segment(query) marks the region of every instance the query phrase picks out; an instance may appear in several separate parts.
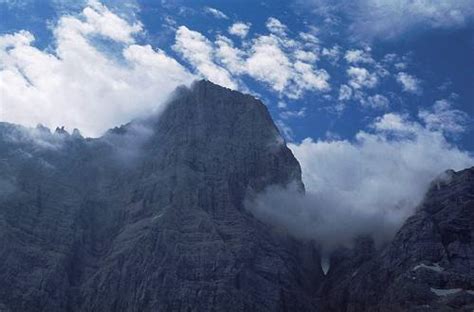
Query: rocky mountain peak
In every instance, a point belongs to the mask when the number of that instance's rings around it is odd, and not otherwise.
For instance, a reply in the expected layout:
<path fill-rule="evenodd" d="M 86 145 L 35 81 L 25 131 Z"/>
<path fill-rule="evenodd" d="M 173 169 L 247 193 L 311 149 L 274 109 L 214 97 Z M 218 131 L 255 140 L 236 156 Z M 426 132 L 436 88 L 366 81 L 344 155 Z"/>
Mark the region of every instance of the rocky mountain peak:
<path fill-rule="evenodd" d="M 261 191 L 271 185 L 302 184 L 299 164 L 284 143 L 265 106 L 253 97 L 218 86 L 207 81 L 198 81 L 188 88 L 180 87 L 162 112 L 111 130 L 101 138 L 65 140 L 61 147 L 23 157 L 14 157 L 19 145 L 8 145 L 3 165 L 10 170 L 0 172 L 0 178 L 12 183 L 12 190 L 0 200 L 0 279 L 9 282 L 0 286 L 0 309 L 18 311 L 209 311 L 210 305 L 217 311 L 269 310 L 282 311 L 292 308 L 311 311 L 315 306 L 314 293 L 322 276 L 318 254 L 314 246 L 290 238 L 254 218 L 243 206 L 247 194 Z"/>
<path fill-rule="evenodd" d="M 163 111 L 110 130 L 100 139 L 84 139 L 77 130 L 68 136 L 63 127 L 53 133 L 43 127 L 32 129 L 0 122 L 0 281 L 0 311 L 434 311 L 471 311 L 474 307 L 474 213 L 474 167 L 459 172 L 447 171 L 434 180 L 423 203 L 405 223 L 390 243 L 377 250 L 371 237 L 359 237 L 352 248 L 339 248 L 331 255 L 329 271 L 324 275 L 321 267 L 319 250 L 312 242 L 296 240 L 275 228 L 254 218 L 244 207 L 245 200 L 273 185 L 284 187 L 294 182 L 304 191 L 300 167 L 275 126 L 265 105 L 255 98 L 203 80 L 177 89 Z"/>

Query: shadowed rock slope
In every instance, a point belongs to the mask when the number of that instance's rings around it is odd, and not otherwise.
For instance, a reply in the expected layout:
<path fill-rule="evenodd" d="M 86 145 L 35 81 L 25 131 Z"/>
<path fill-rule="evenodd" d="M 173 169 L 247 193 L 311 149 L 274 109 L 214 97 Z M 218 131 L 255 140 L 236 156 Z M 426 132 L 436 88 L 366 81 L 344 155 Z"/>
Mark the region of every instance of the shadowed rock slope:
<path fill-rule="evenodd" d="M 433 183 L 417 213 L 408 219 L 388 246 L 376 253 L 372 240 L 362 238 L 358 240 L 353 250 L 339 250 L 332 256 L 331 265 L 320 295 L 325 298 L 324 311 L 474 311 L 474 167 L 459 172 L 449 171 Z"/>
<path fill-rule="evenodd" d="M 0 125 L 0 282 L 0 311 L 310 311 L 318 309 L 314 294 L 322 277 L 317 251 L 308 243 L 296 242 L 253 218 L 242 206 L 246 194 L 260 191 L 272 184 L 285 185 L 296 180 L 302 190 L 300 166 L 277 131 L 265 106 L 252 97 L 220 87 L 206 81 L 199 81 L 190 88 L 179 88 L 163 113 L 113 129 L 98 139 L 83 139 L 76 130 L 71 136 L 59 128 L 54 134 L 42 127 L 28 129 L 4 123 Z"/>
<path fill-rule="evenodd" d="M 299 242 L 255 219 L 244 207 L 245 198 L 274 185 L 284 186 L 294 182 L 304 191 L 299 164 L 285 144 L 264 105 L 253 97 L 223 88 L 206 81 L 199 81 L 190 88 L 178 88 L 164 112 L 110 130 L 99 139 L 84 139 L 77 130 L 70 135 L 60 127 L 53 133 L 42 126 L 31 129 L 0 122 L 0 311 L 351 311 L 473 311 L 474 304 L 474 168 L 458 172 L 448 171 L 443 178 L 435 181 L 415 214 L 406 221 L 391 243 L 377 251 L 371 238 L 357 238 L 353 249 L 339 249 L 332 255 L 330 269 L 326 277 L 322 273 L 319 254 L 311 242 Z"/>

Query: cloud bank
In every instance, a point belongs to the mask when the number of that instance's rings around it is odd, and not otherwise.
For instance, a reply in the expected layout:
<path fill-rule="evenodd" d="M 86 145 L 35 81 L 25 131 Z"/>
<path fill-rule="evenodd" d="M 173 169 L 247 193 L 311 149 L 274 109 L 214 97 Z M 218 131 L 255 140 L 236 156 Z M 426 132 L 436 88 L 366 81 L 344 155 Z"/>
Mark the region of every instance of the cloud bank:
<path fill-rule="evenodd" d="M 432 126 L 434 118 L 428 118 L 426 123 L 415 122 L 402 115 L 392 113 L 388 113 L 375 120 L 367 130 L 359 132 L 353 141 L 343 140 L 319 140 L 305 139 L 299 144 L 289 145 L 302 167 L 303 179 L 308 193 L 304 196 L 291 187 L 287 189 L 271 188 L 246 205 L 258 218 L 287 230 L 295 236 L 317 240 L 327 253 L 341 245 L 350 246 L 354 237 L 361 235 L 372 235 L 379 244 L 391 238 L 406 218 L 412 214 L 422 199 L 431 181 L 448 168 L 458 170 L 474 165 L 473 156 L 449 144 L 445 137 L 447 129 L 436 128 Z M 433 114 L 439 113 L 440 107 L 435 107 Z"/>
<path fill-rule="evenodd" d="M 34 46 L 34 35 L 25 31 L 0 36 L 0 120 L 30 126 L 42 123 L 51 128 L 62 125 L 69 129 L 78 128 L 87 136 L 99 136 L 107 129 L 148 112 L 161 109 L 168 95 L 177 85 L 190 83 L 193 77 L 185 68 L 161 50 L 136 43 L 134 37 L 143 31 L 140 23 L 133 24 L 113 13 L 97 1 L 90 1 L 79 16 L 62 16 L 53 30 L 56 43 L 54 51 L 40 50 Z M 120 51 L 115 54 L 105 48 L 112 47 Z"/>

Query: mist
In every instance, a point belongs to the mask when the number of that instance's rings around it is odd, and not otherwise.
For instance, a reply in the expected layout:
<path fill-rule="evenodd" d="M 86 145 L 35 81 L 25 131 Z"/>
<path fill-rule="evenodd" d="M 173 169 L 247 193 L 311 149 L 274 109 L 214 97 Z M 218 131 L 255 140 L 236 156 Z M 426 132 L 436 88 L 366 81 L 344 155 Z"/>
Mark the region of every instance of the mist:
<path fill-rule="evenodd" d="M 306 189 L 306 194 L 300 194 L 292 184 L 285 188 L 272 186 L 254 198 L 248 199 L 246 206 L 256 217 L 263 221 L 284 229 L 295 237 L 315 240 L 323 248 L 324 252 L 329 252 L 340 246 L 351 246 L 353 239 L 361 235 L 371 235 L 378 246 L 391 239 L 407 218 L 413 214 L 423 199 L 425 193 L 434 179 L 445 179 L 443 172 L 448 169 L 460 170 L 474 165 L 473 156 L 448 143 L 443 132 L 429 128 L 398 115 L 387 114 L 375 122 L 369 130 L 359 132 L 353 141 L 341 140 L 304 140 L 300 143 L 288 145 L 302 166 L 302 176 Z"/>

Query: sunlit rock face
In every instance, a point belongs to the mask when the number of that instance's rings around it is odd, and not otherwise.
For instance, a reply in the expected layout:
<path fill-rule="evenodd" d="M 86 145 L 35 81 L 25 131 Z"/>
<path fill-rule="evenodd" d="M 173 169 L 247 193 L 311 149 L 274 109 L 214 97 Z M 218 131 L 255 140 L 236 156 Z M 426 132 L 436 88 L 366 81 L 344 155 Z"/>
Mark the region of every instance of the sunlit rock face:
<path fill-rule="evenodd" d="M 472 311 L 474 307 L 474 167 L 458 172 L 448 171 L 432 183 L 431 187 L 416 214 L 409 218 L 398 232 L 393 241 L 376 253 L 369 239 L 361 239 L 352 250 L 339 250 L 333 256 L 330 270 L 322 288 L 321 294 L 325 301 L 323 310 L 332 311 Z"/>
<path fill-rule="evenodd" d="M 190 88 L 179 88 L 165 110 L 160 115 L 148 117 L 111 130 L 99 139 L 84 139 L 77 130 L 71 135 L 62 129 L 53 133 L 43 127 L 29 129 L 8 124 L 0 124 L 0 281 L 0 310 L 4 311 L 313 311 L 318 309 L 316 292 L 323 276 L 319 262 L 319 254 L 310 243 L 299 242 L 255 219 L 244 207 L 244 199 L 272 185 L 285 185 L 296 182 L 303 191 L 299 164 L 285 144 L 264 105 L 253 97 L 223 88 L 206 81 L 199 81 Z"/>

